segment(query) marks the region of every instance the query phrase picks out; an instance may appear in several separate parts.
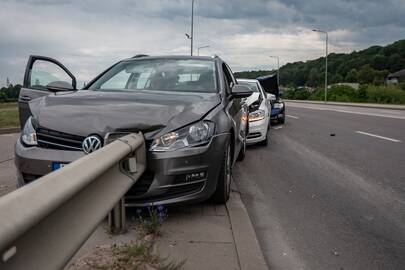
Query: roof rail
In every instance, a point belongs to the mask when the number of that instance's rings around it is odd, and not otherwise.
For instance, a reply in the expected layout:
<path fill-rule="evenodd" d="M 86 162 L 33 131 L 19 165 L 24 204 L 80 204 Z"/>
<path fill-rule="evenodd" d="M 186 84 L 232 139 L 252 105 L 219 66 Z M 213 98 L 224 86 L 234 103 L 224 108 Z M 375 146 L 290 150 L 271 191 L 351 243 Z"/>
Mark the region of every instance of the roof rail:
<path fill-rule="evenodd" d="M 133 58 L 139 58 L 143 57 L 147 57 L 150 55 L 142 54 L 138 54 L 132 57 Z"/>

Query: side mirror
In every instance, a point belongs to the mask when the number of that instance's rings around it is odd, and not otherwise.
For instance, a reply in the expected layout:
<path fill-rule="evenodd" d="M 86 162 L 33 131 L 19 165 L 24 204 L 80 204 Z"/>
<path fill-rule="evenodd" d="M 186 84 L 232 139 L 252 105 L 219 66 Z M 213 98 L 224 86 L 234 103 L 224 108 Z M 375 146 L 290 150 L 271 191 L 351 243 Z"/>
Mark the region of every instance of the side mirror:
<path fill-rule="evenodd" d="M 283 96 L 283 92 L 280 91 L 279 93 L 279 97 L 282 97 Z"/>
<path fill-rule="evenodd" d="M 276 100 L 276 96 L 272 94 L 267 93 L 267 97 L 266 95 L 267 100 L 271 101 L 275 101 Z"/>
<path fill-rule="evenodd" d="M 70 91 L 75 90 L 73 86 L 69 83 L 65 81 L 56 81 L 49 83 L 46 87 L 49 91 L 53 92 Z"/>
<path fill-rule="evenodd" d="M 249 87 L 242 85 L 237 84 L 235 85 L 234 85 L 231 91 L 231 96 L 234 98 L 246 98 L 250 96 L 253 92 Z"/>

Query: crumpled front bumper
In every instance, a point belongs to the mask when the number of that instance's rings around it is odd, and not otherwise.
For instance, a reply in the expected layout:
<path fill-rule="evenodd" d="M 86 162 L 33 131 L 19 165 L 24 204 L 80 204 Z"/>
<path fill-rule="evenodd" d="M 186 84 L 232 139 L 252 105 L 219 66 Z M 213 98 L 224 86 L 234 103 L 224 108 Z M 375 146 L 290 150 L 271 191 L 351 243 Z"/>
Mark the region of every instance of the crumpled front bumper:
<path fill-rule="evenodd" d="M 229 138 L 228 132 L 223 134 L 215 135 L 207 145 L 202 146 L 182 149 L 170 152 L 149 152 L 147 156 L 147 168 L 145 172 L 129 191 L 126 195 L 126 206 L 144 206 L 152 204 L 178 204 L 200 202 L 208 199 L 215 191 L 226 144 Z M 26 147 L 18 140 L 15 147 L 15 162 L 19 176 L 17 185 L 21 186 L 35 180 L 40 177 L 52 171 L 52 162 L 65 163 L 69 163 L 85 155 L 82 151 L 55 150 L 36 147 Z"/>

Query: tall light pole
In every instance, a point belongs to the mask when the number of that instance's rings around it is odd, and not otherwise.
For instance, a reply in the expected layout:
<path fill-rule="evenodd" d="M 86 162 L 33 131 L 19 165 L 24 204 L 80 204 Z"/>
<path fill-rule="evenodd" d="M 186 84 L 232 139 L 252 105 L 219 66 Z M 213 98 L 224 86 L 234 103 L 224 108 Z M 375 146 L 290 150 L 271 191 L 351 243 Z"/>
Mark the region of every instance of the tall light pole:
<path fill-rule="evenodd" d="M 200 54 L 200 49 L 207 48 L 211 46 L 209 45 L 204 45 L 206 46 L 202 46 L 198 47 L 198 57 Z"/>
<path fill-rule="evenodd" d="M 277 79 L 278 87 L 280 87 L 280 60 L 279 62 L 280 58 L 277 56 L 270 56 L 268 57 L 277 59 Z"/>
<path fill-rule="evenodd" d="M 193 46 L 194 30 L 194 4 L 195 0 L 192 0 L 192 4 L 191 21 L 191 33 L 190 37 L 191 43 L 191 56 L 193 56 Z"/>
<path fill-rule="evenodd" d="M 325 64 L 325 102 L 327 102 L 327 96 L 328 78 L 328 33 L 329 32 L 316 29 L 313 29 L 314 32 L 317 32 L 322 33 L 326 35 L 326 47 Z"/>

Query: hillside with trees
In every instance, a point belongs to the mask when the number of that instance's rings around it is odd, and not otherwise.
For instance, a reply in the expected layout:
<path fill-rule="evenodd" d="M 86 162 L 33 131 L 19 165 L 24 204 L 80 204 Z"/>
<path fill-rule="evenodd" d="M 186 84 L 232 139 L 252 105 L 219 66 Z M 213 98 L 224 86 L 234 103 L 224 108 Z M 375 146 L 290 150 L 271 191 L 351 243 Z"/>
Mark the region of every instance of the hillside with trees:
<path fill-rule="evenodd" d="M 401 40 L 386 46 L 373 46 L 367 49 L 346 54 L 338 53 L 331 53 L 328 57 L 328 78 L 330 84 L 345 82 L 379 85 L 383 84 L 386 77 L 389 74 L 405 68 L 405 40 Z M 280 84 L 284 86 L 291 87 L 305 86 L 314 87 L 322 86 L 324 84 L 325 58 L 322 57 L 317 59 L 304 62 L 300 62 L 288 63 L 280 68 Z M 275 73 L 272 71 L 259 70 L 261 71 L 252 71 L 236 72 L 237 78 L 255 78 L 259 76 Z"/>

